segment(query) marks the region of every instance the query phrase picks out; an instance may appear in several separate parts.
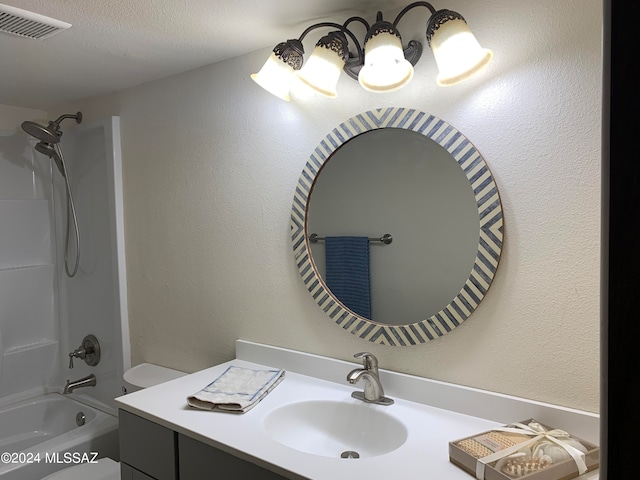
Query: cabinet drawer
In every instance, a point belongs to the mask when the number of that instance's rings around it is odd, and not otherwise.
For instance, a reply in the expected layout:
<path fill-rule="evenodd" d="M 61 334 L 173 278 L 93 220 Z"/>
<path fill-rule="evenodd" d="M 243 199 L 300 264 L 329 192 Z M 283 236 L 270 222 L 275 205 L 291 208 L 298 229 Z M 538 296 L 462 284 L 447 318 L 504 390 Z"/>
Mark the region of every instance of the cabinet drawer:
<path fill-rule="evenodd" d="M 123 410 L 119 410 L 119 429 L 120 457 L 121 461 L 146 474 L 158 480 L 177 480 L 177 434 L 171 430 Z"/>
<path fill-rule="evenodd" d="M 251 463 L 186 436 L 179 434 L 178 439 L 180 458 L 180 480 L 207 479 L 240 479 L 263 480 L 285 480 L 285 478 L 273 472 Z"/>
<path fill-rule="evenodd" d="M 139 471 L 134 469 L 130 466 L 123 462 L 121 462 L 121 480 L 154 480 L 153 478 Z"/>

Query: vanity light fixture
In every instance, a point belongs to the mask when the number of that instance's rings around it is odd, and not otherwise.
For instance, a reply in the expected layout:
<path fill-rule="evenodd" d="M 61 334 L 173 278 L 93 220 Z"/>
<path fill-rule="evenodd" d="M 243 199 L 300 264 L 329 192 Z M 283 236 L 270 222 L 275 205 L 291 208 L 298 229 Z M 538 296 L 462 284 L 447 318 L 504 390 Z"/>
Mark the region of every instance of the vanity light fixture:
<path fill-rule="evenodd" d="M 493 56 L 492 50 L 483 49 L 469 29 L 465 20 L 459 13 L 447 9 L 437 10 L 428 2 L 420 1 L 406 6 L 397 16 L 393 22 L 383 20 L 381 11 L 377 13 L 376 21 L 372 26 L 362 17 L 351 17 L 342 25 L 330 22 L 317 23 L 305 29 L 298 39 L 290 39 L 277 45 L 259 72 L 250 75 L 254 81 L 271 93 L 285 100 L 290 101 L 289 91 L 296 77 L 312 89 L 330 98 L 337 97 L 336 87 L 342 71 L 359 82 L 364 89 L 378 93 L 392 92 L 401 88 L 410 82 L 413 76 L 413 68 L 421 57 L 423 45 L 412 39 L 404 49 L 397 25 L 404 15 L 414 7 L 426 7 L 430 12 L 426 30 L 426 40 L 433 52 L 439 71 L 436 81 L 439 86 L 448 86 L 465 80 L 488 64 Z M 302 41 L 311 30 L 327 27 L 334 29 L 318 41 L 308 61 L 304 65 L 304 50 Z M 362 23 L 367 30 L 363 49 L 357 38 L 347 26 L 354 21 Z M 352 40 L 355 47 L 355 54 L 349 50 L 348 39 Z"/>

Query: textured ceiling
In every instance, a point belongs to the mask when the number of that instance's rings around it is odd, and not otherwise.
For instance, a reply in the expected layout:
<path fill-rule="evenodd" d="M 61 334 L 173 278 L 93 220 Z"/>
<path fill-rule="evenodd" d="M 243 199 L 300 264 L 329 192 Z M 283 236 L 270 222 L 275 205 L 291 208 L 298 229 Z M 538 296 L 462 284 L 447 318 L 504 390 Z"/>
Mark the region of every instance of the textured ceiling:
<path fill-rule="evenodd" d="M 341 23 L 351 15 L 360 15 L 373 22 L 377 10 L 388 11 L 404 6 L 408 2 L 398 0 L 136 0 L 1 0 L 4 4 L 33 12 L 72 24 L 71 28 L 44 40 L 26 39 L 0 32 L 0 104 L 31 108 L 46 109 L 59 103 L 108 93 L 217 62 L 263 48 L 269 48 L 288 38 L 297 38 L 308 25 L 321 21 L 334 21 Z"/>

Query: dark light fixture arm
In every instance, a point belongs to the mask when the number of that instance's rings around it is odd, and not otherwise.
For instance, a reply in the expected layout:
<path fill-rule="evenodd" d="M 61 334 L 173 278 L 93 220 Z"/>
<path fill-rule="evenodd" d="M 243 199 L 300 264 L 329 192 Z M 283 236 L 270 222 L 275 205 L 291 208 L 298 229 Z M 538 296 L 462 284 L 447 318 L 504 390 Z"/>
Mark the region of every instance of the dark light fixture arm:
<path fill-rule="evenodd" d="M 357 57 L 351 56 L 346 60 L 345 65 L 343 70 L 348 76 L 354 80 L 358 81 L 358 74 L 364 63 L 364 52 L 359 51 Z M 365 34 L 370 30 L 371 26 L 364 18 L 355 16 L 356 17 L 351 17 L 344 22 L 343 26 L 346 28 L 351 23 L 355 21 L 362 23 L 365 27 Z"/>
<path fill-rule="evenodd" d="M 424 1 L 419 1 L 410 4 L 403 9 L 396 17 L 392 24 L 395 28 L 404 15 L 410 10 L 416 7 L 422 6 L 428 8 L 431 13 L 430 17 L 436 13 L 436 9 L 428 2 Z"/>
<path fill-rule="evenodd" d="M 367 32 L 370 28 L 370 25 L 364 18 L 355 16 L 356 17 L 351 17 L 344 22 L 343 27 L 347 28 L 349 24 L 355 21 L 358 21 L 364 25 Z"/>

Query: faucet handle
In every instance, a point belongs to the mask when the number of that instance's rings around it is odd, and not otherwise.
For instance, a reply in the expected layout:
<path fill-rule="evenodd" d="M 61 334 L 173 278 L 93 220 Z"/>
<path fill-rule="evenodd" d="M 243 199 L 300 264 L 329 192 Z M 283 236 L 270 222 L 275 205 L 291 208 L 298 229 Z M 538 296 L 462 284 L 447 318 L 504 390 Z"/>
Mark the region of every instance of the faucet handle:
<path fill-rule="evenodd" d="M 354 354 L 354 358 L 362 359 L 364 368 L 368 370 L 371 370 L 377 373 L 378 367 L 378 361 L 376 357 L 372 353 L 366 352 L 361 352 Z"/>
<path fill-rule="evenodd" d="M 83 340 L 82 345 L 69 354 L 69 368 L 73 369 L 73 357 L 84 360 L 87 365 L 94 366 L 98 364 L 100 359 L 100 346 L 96 337 L 92 335 L 87 335 Z"/>
<path fill-rule="evenodd" d="M 70 353 L 69 354 L 69 358 L 70 360 L 68 369 L 73 369 L 74 367 L 73 362 L 73 358 L 85 359 L 88 352 L 81 346 L 79 348 Z"/>

